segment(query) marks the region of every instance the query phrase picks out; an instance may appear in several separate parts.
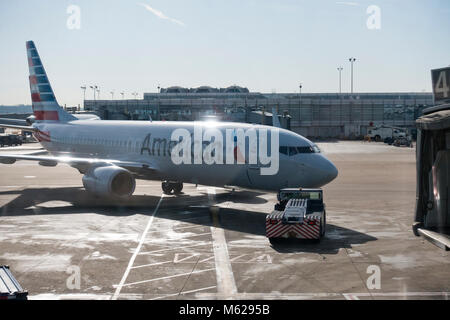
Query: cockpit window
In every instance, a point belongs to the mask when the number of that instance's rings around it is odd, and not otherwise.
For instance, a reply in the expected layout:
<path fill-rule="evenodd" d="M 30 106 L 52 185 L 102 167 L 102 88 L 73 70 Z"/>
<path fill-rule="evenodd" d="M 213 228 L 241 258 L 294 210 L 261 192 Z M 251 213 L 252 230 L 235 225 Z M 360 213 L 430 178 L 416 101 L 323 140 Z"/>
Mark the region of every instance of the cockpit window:
<path fill-rule="evenodd" d="M 311 145 L 313 146 L 292 147 L 294 146 L 280 146 L 279 148 L 279 152 L 285 155 L 292 156 L 299 154 L 312 153 L 319 153 L 321 152 L 319 148 L 315 145 Z"/>
<path fill-rule="evenodd" d="M 298 153 L 299 153 L 297 149 L 297 147 L 289 147 L 289 156 L 293 156 L 297 154 Z"/>
<path fill-rule="evenodd" d="M 298 153 L 312 153 L 314 152 L 312 148 L 309 146 L 305 146 L 307 147 L 297 147 Z"/>
<path fill-rule="evenodd" d="M 320 148 L 316 145 L 313 145 L 312 147 L 315 153 L 320 153 L 321 152 Z"/>
<path fill-rule="evenodd" d="M 284 146 L 280 146 L 279 148 L 279 152 L 283 154 L 288 155 L 288 147 Z"/>

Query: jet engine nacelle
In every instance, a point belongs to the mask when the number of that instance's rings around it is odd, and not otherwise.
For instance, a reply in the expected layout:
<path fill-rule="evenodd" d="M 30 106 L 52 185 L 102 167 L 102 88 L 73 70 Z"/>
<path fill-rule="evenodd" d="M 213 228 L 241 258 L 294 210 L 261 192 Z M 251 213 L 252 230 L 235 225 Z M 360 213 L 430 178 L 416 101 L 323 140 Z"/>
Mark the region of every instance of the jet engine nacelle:
<path fill-rule="evenodd" d="M 127 170 L 116 166 L 107 166 L 103 167 L 93 167 L 89 169 L 82 179 L 83 184 L 86 190 L 100 196 L 109 196 L 123 198 L 130 197 L 133 193 L 135 189 L 135 180 L 131 173 Z"/>

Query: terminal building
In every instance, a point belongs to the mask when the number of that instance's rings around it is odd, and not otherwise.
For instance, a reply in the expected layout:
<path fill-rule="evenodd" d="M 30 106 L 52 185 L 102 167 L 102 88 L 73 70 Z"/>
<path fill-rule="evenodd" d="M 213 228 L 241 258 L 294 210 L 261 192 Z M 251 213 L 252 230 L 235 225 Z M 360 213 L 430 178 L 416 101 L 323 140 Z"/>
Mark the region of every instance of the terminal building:
<path fill-rule="evenodd" d="M 365 135 L 369 126 L 387 125 L 415 129 L 415 120 L 422 115 L 422 109 L 433 105 L 433 93 L 356 93 L 352 94 L 344 93 L 340 94 L 334 93 L 268 93 L 251 92 L 246 88 L 235 86 L 224 88 L 216 88 L 205 86 L 194 88 L 175 87 L 161 88 L 159 93 L 144 93 L 143 99 L 101 100 L 84 100 L 84 110 L 94 112 L 103 119 L 142 120 L 161 120 L 182 121 L 203 120 L 213 118 L 222 121 L 230 121 L 267 124 L 271 125 L 272 121 L 271 112 L 275 109 L 279 116 L 283 126 L 304 136 L 312 138 L 337 138 L 346 139 L 359 138 Z"/>

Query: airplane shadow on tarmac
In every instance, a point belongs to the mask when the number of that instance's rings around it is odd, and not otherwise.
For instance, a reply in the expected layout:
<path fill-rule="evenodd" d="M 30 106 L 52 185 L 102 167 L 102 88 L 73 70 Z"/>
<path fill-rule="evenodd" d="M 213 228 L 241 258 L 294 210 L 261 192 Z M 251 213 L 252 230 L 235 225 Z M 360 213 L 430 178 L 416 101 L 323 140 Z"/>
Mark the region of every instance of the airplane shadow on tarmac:
<path fill-rule="evenodd" d="M 53 214 L 62 213 L 66 214 L 99 211 L 94 213 L 113 215 L 131 215 L 147 210 L 151 214 L 162 196 L 148 195 L 134 195 L 127 199 L 108 198 L 104 197 L 98 197 L 88 192 L 83 187 L 63 187 L 61 188 L 29 188 L 22 190 L 16 190 L 0 192 L 0 196 L 17 195 L 14 199 L 0 208 L 0 216 L 14 216 L 40 214 Z M 215 194 L 213 198 L 213 204 L 205 192 L 200 195 L 191 195 L 188 193 L 182 193 L 178 195 L 165 196 L 164 208 L 180 209 L 180 207 L 208 205 L 212 205 L 219 204 L 226 201 L 230 201 L 245 204 L 262 204 L 268 202 L 265 198 L 258 197 L 264 193 L 251 191 L 235 191 L 231 196 L 230 192 Z M 129 214 L 125 211 L 130 211 Z"/>
<path fill-rule="evenodd" d="M 96 197 L 80 187 L 68 187 L 64 188 L 38 188 L 0 192 L 0 196 L 18 196 L 0 208 L 0 216 L 52 215 L 63 214 L 84 214 L 91 213 L 112 216 L 129 216 L 137 214 L 152 215 L 160 199 L 160 196 L 148 195 L 141 195 L 133 196 L 128 200 L 115 200 Z M 197 195 L 183 194 L 164 198 L 157 214 L 157 218 L 178 221 L 182 221 L 188 218 L 190 223 L 206 226 L 214 226 L 211 207 L 226 201 L 244 204 L 258 204 L 268 202 L 264 198 L 257 197 L 263 193 L 248 191 L 236 191 L 232 193 L 222 193 L 214 195 L 213 202 L 209 199 L 207 194 Z M 271 247 L 279 253 L 305 252 L 336 254 L 342 248 L 350 248 L 355 244 L 360 244 L 376 240 L 376 238 L 360 232 L 327 223 L 326 236 L 318 243 L 306 240 L 292 240 L 282 241 Z M 265 213 L 232 208 L 215 207 L 220 228 L 257 236 L 265 236 Z"/>

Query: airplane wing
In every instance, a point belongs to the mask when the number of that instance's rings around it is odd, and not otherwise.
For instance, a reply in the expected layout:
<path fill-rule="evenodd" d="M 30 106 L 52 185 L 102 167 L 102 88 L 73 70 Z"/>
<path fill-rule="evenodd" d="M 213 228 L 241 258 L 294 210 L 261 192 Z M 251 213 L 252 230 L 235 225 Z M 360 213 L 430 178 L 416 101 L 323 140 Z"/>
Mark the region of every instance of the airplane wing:
<path fill-rule="evenodd" d="M 0 122 L 3 124 L 9 124 L 14 125 L 25 126 L 29 125 L 26 120 L 20 119 L 4 118 L 0 118 Z"/>
<path fill-rule="evenodd" d="M 34 127 L 30 126 L 13 125 L 11 124 L 0 124 L 0 128 L 8 128 L 21 130 L 33 132 L 38 131 L 38 129 Z"/>
<path fill-rule="evenodd" d="M 12 164 L 19 160 L 37 161 L 46 166 L 55 166 L 59 163 L 64 163 L 76 167 L 89 167 L 93 165 L 115 165 L 129 170 L 133 172 L 140 172 L 145 171 L 149 173 L 155 173 L 159 170 L 155 166 L 149 163 L 128 161 L 109 159 L 82 158 L 74 157 L 36 155 L 1 154 L 0 157 L 0 163 L 7 164 Z"/>

